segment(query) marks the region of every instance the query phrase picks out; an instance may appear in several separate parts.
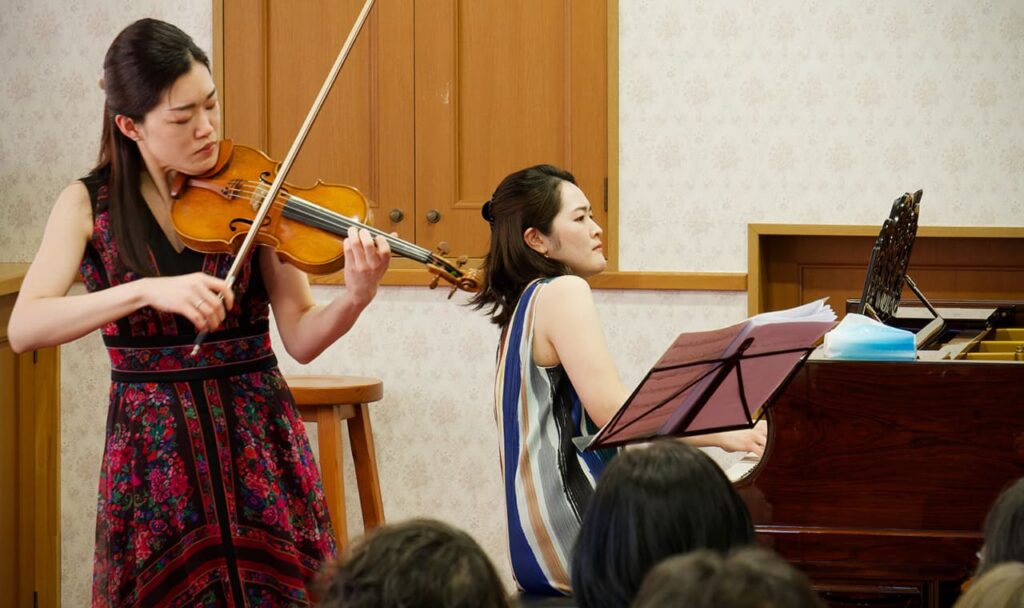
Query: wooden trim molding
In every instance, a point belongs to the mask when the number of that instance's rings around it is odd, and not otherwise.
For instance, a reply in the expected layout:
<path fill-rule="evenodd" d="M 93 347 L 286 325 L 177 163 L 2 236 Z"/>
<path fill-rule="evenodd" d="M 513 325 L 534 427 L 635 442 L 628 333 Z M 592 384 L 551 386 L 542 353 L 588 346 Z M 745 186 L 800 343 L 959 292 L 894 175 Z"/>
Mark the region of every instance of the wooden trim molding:
<path fill-rule="evenodd" d="M 228 118 L 223 111 L 226 92 L 224 84 L 224 9 L 223 0 L 215 0 L 212 4 L 212 39 L 211 58 L 214 83 L 219 98 L 221 109 L 221 137 L 226 131 Z"/>
<path fill-rule="evenodd" d="M 15 293 L 19 291 L 25 274 L 28 270 L 29 264 L 25 263 L 0 263 L 0 296 Z"/>
<path fill-rule="evenodd" d="M 607 113 L 607 152 L 608 172 L 604 195 L 606 204 L 607 220 L 608 270 L 613 272 L 619 269 L 619 145 L 619 31 L 619 0 L 608 0 L 607 13 Z"/>
<path fill-rule="evenodd" d="M 593 289 L 642 290 L 716 291 L 742 292 L 747 289 L 747 273 L 659 272 L 607 271 L 588 279 Z M 406 264 L 404 260 L 393 261 L 393 267 L 386 272 L 380 284 L 390 286 L 428 286 L 433 276 L 422 267 Z M 344 284 L 343 271 L 333 274 L 321 276 L 310 276 L 311 282 L 318 285 Z M 479 268 L 480 260 L 475 260 L 471 264 Z"/>
<path fill-rule="evenodd" d="M 882 225 L 781 224 L 756 224 L 748 224 L 748 235 L 782 235 L 837 236 L 877 236 Z M 947 226 L 919 226 L 917 235 L 921 237 L 950 238 L 1024 238 L 1024 227 L 969 227 Z"/>
<path fill-rule="evenodd" d="M 596 289 L 674 290 L 699 291 L 732 291 L 741 292 L 747 289 L 747 273 L 664 272 L 609 271 L 588 279 L 591 286 Z"/>

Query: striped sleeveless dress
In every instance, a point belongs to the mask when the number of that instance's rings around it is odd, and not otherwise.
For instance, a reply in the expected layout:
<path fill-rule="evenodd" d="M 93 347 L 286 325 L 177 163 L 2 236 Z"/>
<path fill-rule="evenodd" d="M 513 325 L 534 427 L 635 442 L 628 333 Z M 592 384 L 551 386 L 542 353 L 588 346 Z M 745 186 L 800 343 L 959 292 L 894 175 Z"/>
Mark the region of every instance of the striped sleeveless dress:
<path fill-rule="evenodd" d="M 532 348 L 536 298 L 550 279 L 539 279 L 528 285 L 521 296 L 498 350 L 495 389 L 496 417 L 502 439 L 500 457 L 504 483 L 509 547 L 513 574 L 519 588 L 530 593 L 549 595 L 570 595 L 571 569 L 569 563 L 584 511 L 594 490 L 595 481 L 616 450 L 581 453 L 572 442 L 573 437 L 594 434 L 598 429 L 587 415 L 567 374 L 561 366 L 541 367 L 533 363 Z"/>

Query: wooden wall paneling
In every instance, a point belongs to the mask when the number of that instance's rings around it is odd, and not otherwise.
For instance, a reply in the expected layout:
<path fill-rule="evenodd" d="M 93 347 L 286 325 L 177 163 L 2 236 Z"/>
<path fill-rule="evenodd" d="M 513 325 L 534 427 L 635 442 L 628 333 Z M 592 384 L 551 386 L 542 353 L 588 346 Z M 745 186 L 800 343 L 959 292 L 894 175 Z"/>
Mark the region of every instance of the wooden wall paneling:
<path fill-rule="evenodd" d="M 868 262 L 878 229 L 867 226 L 751 226 L 750 276 L 759 278 L 757 283 L 751 283 L 749 294 L 750 314 L 783 308 L 828 296 L 839 317 L 845 316 L 845 299 L 860 297 Z M 913 247 L 908 272 L 930 300 L 1024 300 L 1024 229 L 993 228 L 921 227 Z M 907 304 L 917 303 L 917 297 L 906 289 L 901 300 Z"/>

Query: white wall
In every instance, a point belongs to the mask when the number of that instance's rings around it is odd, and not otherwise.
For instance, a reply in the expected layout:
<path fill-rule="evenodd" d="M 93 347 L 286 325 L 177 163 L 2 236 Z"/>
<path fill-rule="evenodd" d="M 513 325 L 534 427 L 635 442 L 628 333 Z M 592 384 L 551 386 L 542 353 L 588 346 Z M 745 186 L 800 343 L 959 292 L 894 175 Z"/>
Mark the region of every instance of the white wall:
<path fill-rule="evenodd" d="M 745 271 L 747 222 L 878 224 L 901 192 L 923 187 L 922 225 L 1024 225 L 1024 111 L 1024 5 L 1011 0 L 974 2 L 965 0 L 829 2 L 781 1 L 620 0 L 621 259 L 624 270 Z M 421 288 L 383 288 L 359 327 L 304 371 L 373 375 L 384 379 L 385 399 L 372 410 L 385 507 L 389 519 L 431 515 L 464 527 L 483 544 L 508 578 L 491 391 L 495 330 L 478 314 Z M 209 49 L 212 16 L 208 0 L 185 0 L 172 6 L 155 0 L 140 0 L 127 10 L 112 0 L 73 4 L 56 0 L 8 0 L 0 16 L 0 53 L 4 58 L 0 88 L 0 260 L 30 261 L 55 196 L 68 182 L 86 172 L 96 156 L 102 95 L 97 86 L 104 51 L 115 33 L 135 18 L 149 14 L 175 22 Z M 64 604 L 77 607 L 88 603 L 98 467 L 103 444 L 108 366 L 97 334 L 63 348 L 62 468 Z M 632 385 L 677 332 L 731 324 L 745 316 L 745 294 L 602 291 L 595 294 L 623 380 Z M 349 492 L 351 523 L 358 529 L 358 507 L 352 487 Z M 318 300 L 330 299 L 339 288 L 315 288 Z M 287 372 L 302 369 L 292 361 L 284 361 Z"/>

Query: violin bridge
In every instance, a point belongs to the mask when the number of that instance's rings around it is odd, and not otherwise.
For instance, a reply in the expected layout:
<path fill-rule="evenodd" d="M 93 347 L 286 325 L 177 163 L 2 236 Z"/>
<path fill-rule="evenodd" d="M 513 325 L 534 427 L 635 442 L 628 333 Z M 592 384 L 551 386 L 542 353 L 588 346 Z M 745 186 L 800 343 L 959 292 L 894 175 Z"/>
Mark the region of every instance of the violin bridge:
<path fill-rule="evenodd" d="M 259 210 L 264 200 L 268 190 L 268 188 L 262 184 L 261 184 L 256 187 L 250 200 L 250 204 L 251 208 L 254 212 Z"/>

